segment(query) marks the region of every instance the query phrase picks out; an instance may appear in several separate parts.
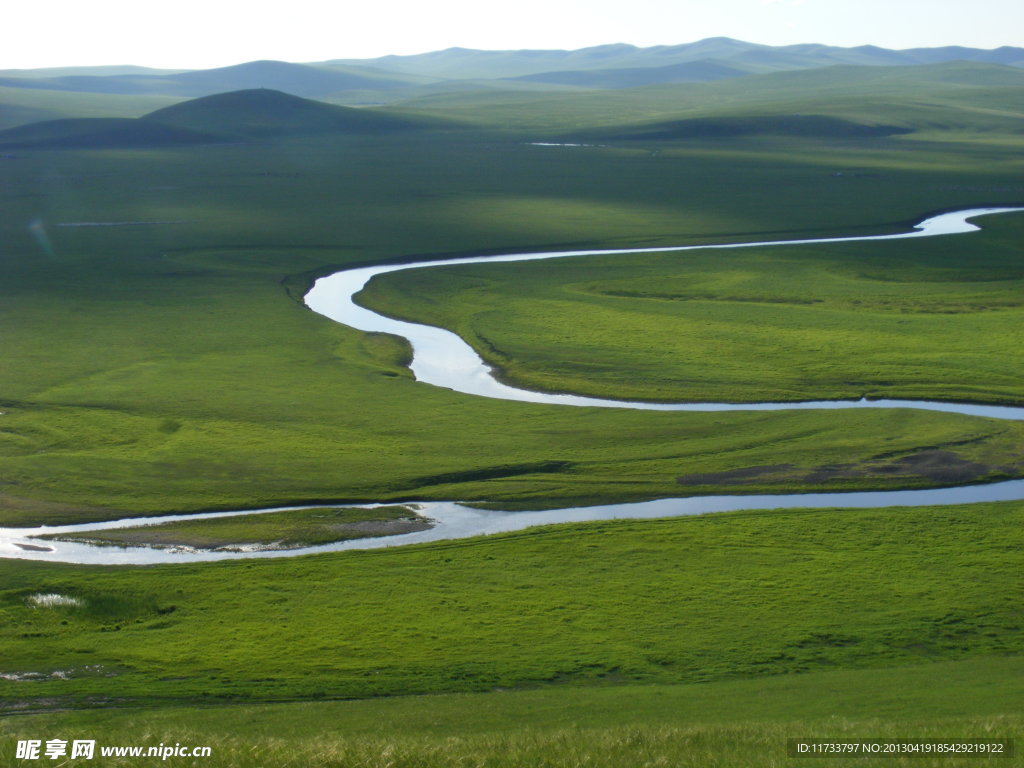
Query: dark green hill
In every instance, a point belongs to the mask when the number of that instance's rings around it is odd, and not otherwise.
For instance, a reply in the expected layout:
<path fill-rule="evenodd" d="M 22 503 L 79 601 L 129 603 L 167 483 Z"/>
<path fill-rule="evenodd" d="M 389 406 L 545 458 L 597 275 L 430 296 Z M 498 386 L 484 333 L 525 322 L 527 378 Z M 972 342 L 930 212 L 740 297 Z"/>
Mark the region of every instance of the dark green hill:
<path fill-rule="evenodd" d="M 224 137 L 212 135 L 184 128 L 126 118 L 78 118 L 39 122 L 0 131 L 0 148 L 10 149 L 19 148 L 122 148 L 176 146 L 211 143 L 228 140 Z"/>
<path fill-rule="evenodd" d="M 364 109 L 344 107 L 301 98 L 271 89 L 251 89 L 213 95 L 192 100 L 161 109 L 144 116 L 139 120 L 200 132 L 248 138 L 262 138 L 329 133 L 374 133 L 415 130 L 451 125 L 435 118 L 410 118 Z"/>
<path fill-rule="evenodd" d="M 454 123 L 430 117 L 408 117 L 371 110 L 348 108 L 305 99 L 269 89 L 252 89 L 203 97 L 159 109 L 140 118 L 80 118 L 44 121 L 0 131 L 0 148 L 116 148 L 173 146 L 279 138 L 320 134 L 377 134 L 452 127 Z"/>

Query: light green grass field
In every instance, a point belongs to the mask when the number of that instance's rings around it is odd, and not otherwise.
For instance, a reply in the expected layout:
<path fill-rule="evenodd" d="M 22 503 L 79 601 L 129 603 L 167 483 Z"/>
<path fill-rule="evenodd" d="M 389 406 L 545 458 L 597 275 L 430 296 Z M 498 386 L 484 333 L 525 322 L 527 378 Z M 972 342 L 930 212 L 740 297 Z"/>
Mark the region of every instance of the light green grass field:
<path fill-rule="evenodd" d="M 1022 671 L 1018 657 L 992 657 L 887 669 L 883 675 L 873 670 L 825 671 L 765 679 L 682 685 L 567 687 L 471 694 L 452 694 L 353 701 L 186 708 L 103 710 L 18 716 L 0 720 L 0 765 L 15 765 L 10 748 L 20 738 L 93 739 L 100 745 L 166 745 L 210 746 L 210 764 L 240 766 L 303 766 L 310 765 L 384 767 L 460 765 L 473 767 L 666 765 L 683 766 L 787 765 L 787 740 L 813 737 L 860 741 L 867 738 L 1015 738 L 1018 744 L 1023 729 L 1016 682 Z M 872 766 L 1006 766 L 1014 763 L 1004 759 L 958 761 L 947 758 L 871 759 Z M 799 766 L 849 766 L 849 759 L 801 759 Z M 139 758 L 107 759 L 106 765 L 136 764 Z M 169 758 L 170 766 L 189 761 Z"/>
<path fill-rule="evenodd" d="M 980 219 L 984 232 L 931 239 L 658 254 L 626 254 L 515 264 L 477 265 L 405 271 L 379 276 L 359 297 L 360 303 L 389 315 L 453 329 L 511 382 L 530 388 L 629 399 L 744 402 L 884 397 L 1024 403 L 1023 355 L 1024 345 L 1024 213 Z"/>

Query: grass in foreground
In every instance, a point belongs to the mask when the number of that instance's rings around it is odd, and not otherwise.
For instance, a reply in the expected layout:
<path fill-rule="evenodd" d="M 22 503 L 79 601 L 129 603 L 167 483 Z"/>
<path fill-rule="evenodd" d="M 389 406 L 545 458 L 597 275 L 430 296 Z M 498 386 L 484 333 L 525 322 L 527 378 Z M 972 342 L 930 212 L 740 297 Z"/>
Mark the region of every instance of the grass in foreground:
<path fill-rule="evenodd" d="M 0 643 L 5 649 L 0 694 L 9 707 L 158 701 L 314 699 L 482 690 L 553 684 L 699 682 L 830 669 L 873 668 L 1023 652 L 1020 615 L 1024 502 L 947 507 L 742 513 L 652 521 L 613 521 L 541 528 L 513 534 L 390 550 L 175 566 L 98 568 L 19 561 L 0 561 Z M 79 602 L 40 608 L 31 597 L 39 594 L 64 596 Z"/>
<path fill-rule="evenodd" d="M 1016 682 L 1024 670 L 1020 657 L 994 657 L 876 670 L 824 671 L 751 680 L 684 685 L 572 687 L 334 702 L 182 708 L 74 711 L 9 717 L 0 720 L 0 765 L 16 765 L 13 754 L 17 739 L 95 739 L 99 745 L 169 745 L 210 746 L 213 755 L 205 763 L 221 766 L 362 766 L 366 768 L 457 765 L 502 768 L 506 766 L 690 766 L 785 765 L 787 739 L 816 737 L 859 741 L 870 738 L 1022 738 L 1024 725 Z M 1007 760 L 871 760 L 872 765 L 1013 765 Z M 849 760 L 799 760 L 801 766 L 842 766 Z M 131 764 L 127 759 L 107 761 L 112 765 Z M 169 765 L 189 763 L 171 758 Z"/>
<path fill-rule="evenodd" d="M 115 529 L 73 534 L 47 535 L 38 538 L 89 542 L 103 545 L 171 547 L 187 547 L 199 549 L 291 549 L 367 537 L 394 535 L 429 528 L 431 523 L 418 517 L 407 507 L 394 506 L 370 509 L 322 508 L 189 521 L 181 521 L 135 528 Z"/>

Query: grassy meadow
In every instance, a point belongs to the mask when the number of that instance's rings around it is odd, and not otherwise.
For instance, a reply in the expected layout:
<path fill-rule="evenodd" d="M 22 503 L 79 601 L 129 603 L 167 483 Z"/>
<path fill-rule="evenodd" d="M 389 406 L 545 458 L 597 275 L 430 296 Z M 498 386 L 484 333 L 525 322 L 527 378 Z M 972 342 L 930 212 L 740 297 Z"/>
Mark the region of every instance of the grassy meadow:
<path fill-rule="evenodd" d="M 212 745 L 221 765 L 442 765 L 456 758 L 470 765 L 609 765 L 642 758 L 653 764 L 782 764 L 786 738 L 826 735 L 961 738 L 1020 736 L 1021 716 L 1018 685 L 1021 648 L 1019 556 L 1024 504 L 1013 502 L 959 507 L 735 513 L 694 518 L 567 525 L 435 545 L 307 557 L 183 566 L 104 568 L 4 561 L 0 598 L 7 663 L 0 695 L 10 713 L 70 707 L 71 711 L 2 719 L 4 740 L 74 733 L 112 743 L 184 743 Z M 61 594 L 77 603 L 49 608 L 32 603 L 34 594 Z M 295 699 L 360 701 L 268 707 L 251 704 Z"/>
<path fill-rule="evenodd" d="M 673 127 L 686 136 L 687 121 L 705 119 L 706 135 L 722 134 L 715 128 L 736 125 L 736 119 L 750 122 L 749 129 L 774 136 L 791 132 L 784 118 L 817 116 L 831 118 L 818 124 L 818 138 L 843 139 L 851 127 L 847 120 L 862 126 L 889 126 L 914 131 L 914 139 L 941 140 L 952 135 L 1011 136 L 1019 126 L 1024 75 L 1015 67 L 993 67 L 972 62 L 952 61 L 936 65 L 881 67 L 835 66 L 736 78 L 717 82 L 668 84 L 599 92 L 561 93 L 498 92 L 489 94 L 449 93 L 405 102 L 401 107 L 479 124 L 596 141 L 656 136 L 661 141 L 671 137 Z"/>
<path fill-rule="evenodd" d="M 1023 403 L 1024 392 L 1024 266 L 1019 245 L 1024 239 L 1024 213 L 979 219 L 983 232 L 932 239 L 653 254 L 626 254 L 515 264 L 487 264 L 405 271 L 379 276 L 359 297 L 360 303 L 382 312 L 455 330 L 509 381 L 528 388 L 628 399 L 743 402 L 884 397 Z"/>
<path fill-rule="evenodd" d="M 403 341 L 340 327 L 306 309 L 300 299 L 314 278 L 345 266 L 464 254 L 691 244 L 893 233 L 937 210 L 1024 202 L 1011 75 L 956 70 L 926 88 L 909 71 L 905 78 L 837 86 L 829 102 L 812 82 L 776 81 L 774 113 L 737 84 L 717 114 L 707 89 L 640 89 L 603 95 L 446 97 L 401 107 L 403 113 L 476 122 L 476 128 L 150 149 L 18 150 L 0 152 L 0 526 L 78 522 L 130 515 L 325 503 L 451 499 L 536 508 L 684 495 L 939 486 L 1022 476 L 1024 424 L 920 411 L 649 413 L 486 401 L 413 382 Z M 13 740 L 73 733 L 97 739 L 210 742 L 217 765 L 462 766 L 783 765 L 786 739 L 812 735 L 946 737 L 1019 736 L 1021 502 L 953 507 L 736 513 L 688 519 L 600 522 L 398 549 L 160 567 L 89 567 L 0 559 L 0 764 L 13 763 Z M 494 358 L 508 377 L 545 388 L 653 399 L 787 399 L 882 395 L 1020 403 L 1020 215 L 986 220 L 984 233 L 931 240 L 632 257 L 410 272 L 376 282 L 368 299 L 388 312 L 450 325 Z M 640 125 L 720 115 L 779 114 L 813 102 L 820 113 L 915 131 L 905 135 L 758 135 L 614 140 L 591 147 L 532 147 L 539 137 L 620 128 L 624 110 Z M 298 516 L 240 522 L 216 535 L 272 537 L 309 522 Z M 867 89 L 884 95 L 860 115 L 851 110 Z M 66 605 L 38 605 L 37 595 L 65 595 Z M 174 536 L 217 534 L 184 526 Z"/>
<path fill-rule="evenodd" d="M 192 708 L 164 707 L 139 710 L 112 709 L 22 716 L 0 720 L 3 739 L 58 737 L 96 739 L 100 745 L 163 745 L 211 746 L 213 764 L 240 766 L 359 766 L 367 768 L 456 765 L 484 768 L 581 765 L 614 768 L 624 765 L 685 766 L 787 765 L 787 740 L 812 736 L 841 739 L 978 737 L 1019 739 L 1022 729 L 1019 707 L 1015 681 L 1022 672 L 1019 658 L 982 657 L 975 659 L 891 668 L 882 676 L 870 670 L 824 671 L 762 679 L 696 684 L 591 686 L 386 698 L 341 702 L 313 702 Z M 975 758 L 965 761 L 914 757 L 902 760 L 872 759 L 871 765 L 940 766 L 958 765 L 1005 766 L 1014 761 Z M 799 766 L 843 766 L 850 759 L 800 759 Z M 110 758 L 106 764 L 129 765 L 138 759 Z M 189 760 L 171 758 L 168 765 L 188 764 Z M 2 755 L 0 765 L 19 765 Z"/>
<path fill-rule="evenodd" d="M 330 138 L 182 149 L 24 152 L 4 160 L 5 221 L 2 396 L 0 519 L 7 524 L 97 519 L 127 512 L 151 513 L 331 501 L 388 501 L 421 498 L 522 501 L 550 505 L 675 495 L 678 475 L 787 463 L 810 473 L 830 462 L 864 464 L 954 444 L 966 445 L 964 458 L 993 468 L 977 477 L 1002 477 L 1016 462 L 1019 426 L 939 413 L 631 414 L 481 401 L 411 382 L 402 342 L 354 332 L 315 316 L 300 303 L 311 277 L 344 265 L 448 253 L 645 245 L 895 231 L 930 210 L 1018 198 L 1006 152 L 997 141 L 931 148 L 890 139 L 814 145 L 794 157 L 791 140 L 685 144 L 655 156 L 636 148 L 583 149 L 536 147 L 498 135 L 462 132 L 383 138 Z M 886 174 L 835 178 L 834 169 L 886 165 Z M 793 475 L 776 488 L 849 486 L 799 482 Z M 896 487 L 894 478 L 880 475 L 856 486 Z M 979 399 L 1007 399 L 995 389 Z"/>

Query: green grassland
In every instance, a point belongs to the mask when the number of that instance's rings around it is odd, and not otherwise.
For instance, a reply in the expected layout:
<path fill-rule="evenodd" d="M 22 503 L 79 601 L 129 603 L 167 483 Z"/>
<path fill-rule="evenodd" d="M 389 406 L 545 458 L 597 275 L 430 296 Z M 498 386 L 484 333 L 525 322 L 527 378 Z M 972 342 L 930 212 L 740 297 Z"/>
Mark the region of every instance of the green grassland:
<path fill-rule="evenodd" d="M 894 231 L 934 208 L 1016 201 L 1015 159 L 995 140 L 935 145 L 891 139 L 809 144 L 796 156 L 791 141 L 687 144 L 653 158 L 647 149 L 560 150 L 464 131 L 389 138 L 331 138 L 181 149 L 26 152 L 4 162 L 3 269 L 0 465 L 3 522 L 13 524 L 302 502 L 449 498 L 528 501 L 542 505 L 678 495 L 677 476 L 789 463 L 796 473 L 744 491 L 935 484 L 936 480 L 875 473 L 853 480 L 801 482 L 824 464 L 849 463 L 870 467 L 888 459 L 959 444 L 962 459 L 987 466 L 974 479 L 1014 475 L 1022 426 L 944 414 L 913 413 L 637 414 L 483 401 L 414 383 L 404 365 L 408 351 L 394 339 L 357 333 L 311 314 L 299 301 L 311 277 L 343 265 L 407 259 L 426 254 L 644 245 Z M 847 179 L 833 176 L 835 168 L 884 168 L 885 173 Z M 68 226 L 93 222 L 120 226 Z"/>
<path fill-rule="evenodd" d="M 477 94 L 445 94 L 404 103 L 403 107 L 483 124 L 531 131 L 546 130 L 553 135 L 613 139 L 623 130 L 694 118 L 729 119 L 823 115 L 870 124 L 896 125 L 929 135 L 958 130 L 991 133 L 1013 133 L 1019 126 L 1024 75 L 1018 68 L 966 62 L 952 62 L 926 66 L 870 67 L 838 66 L 744 77 L 711 83 L 688 83 L 573 94 L 492 93 L 482 97 Z"/>
<path fill-rule="evenodd" d="M 179 521 L 134 528 L 104 530 L 78 534 L 43 535 L 39 538 L 72 541 L 80 540 L 106 545 L 172 547 L 187 547 L 199 549 L 235 549 L 253 546 L 276 549 L 292 549 L 372 536 L 382 536 L 421 530 L 430 525 L 406 507 L 393 506 L 368 509 L 344 508 L 320 508 L 209 519 Z"/>
<path fill-rule="evenodd" d="M 932 239 L 677 253 L 615 255 L 514 264 L 487 264 L 406 271 L 378 276 L 359 297 L 360 303 L 384 313 L 455 330 L 509 381 L 530 388 L 629 399 L 744 402 L 877 397 L 924 398 L 1015 403 L 1024 403 L 1024 267 L 1024 213 L 982 219 L 983 232 Z"/>
<path fill-rule="evenodd" d="M 1020 738 L 1022 731 L 1017 683 L 1022 671 L 1020 657 L 984 657 L 887 669 L 883 676 L 872 670 L 812 672 L 793 676 L 699 684 L 567 687 L 347 701 L 215 707 L 108 710 L 38 714 L 0 720 L 0 743 L 11 744 L 19 738 L 89 738 L 101 745 L 167 745 L 211 746 L 213 764 L 239 766 L 361 766 L 365 768 L 455 765 L 489 768 L 582 765 L 615 768 L 625 765 L 720 766 L 785 764 L 787 739 L 813 736 L 857 740 L 874 737 L 947 739 L 959 737 Z M 872 758 L 871 765 L 944 766 L 1006 766 L 1013 761 L 976 759 L 963 760 L 916 758 L 901 761 Z M 801 759 L 800 766 L 848 766 L 849 759 Z M 106 765 L 137 764 L 138 758 L 108 759 Z M 18 765 L 4 749 L 0 765 Z M 188 760 L 171 758 L 168 765 L 188 764 Z"/>
<path fill-rule="evenodd" d="M 684 414 L 565 408 L 483 400 L 415 383 L 400 339 L 352 331 L 311 313 L 300 299 L 314 278 L 342 267 L 443 255 L 724 242 L 895 232 L 935 210 L 1022 202 L 1014 84 L 963 82 L 919 101 L 944 119 L 928 125 L 900 107 L 921 90 L 920 75 L 891 86 L 885 101 L 858 115 L 849 110 L 866 88 L 796 111 L 797 96 L 779 95 L 779 109 L 915 129 L 908 135 L 690 137 L 573 148 L 528 146 L 537 134 L 619 126 L 632 98 L 635 123 L 707 117 L 710 104 L 688 111 L 681 91 L 622 92 L 609 101 L 538 100 L 484 112 L 493 95 L 449 112 L 507 130 L 424 131 L 390 136 L 337 136 L 179 148 L 18 151 L 0 156 L 0 525 L 107 519 L 134 514 L 335 502 L 459 499 L 538 507 L 706 493 L 935 486 L 1021 475 L 1022 424 L 940 413 L 889 411 Z M 651 765 L 781 764 L 784 738 L 822 733 L 922 736 L 1020 734 L 1021 712 L 1008 682 L 1019 671 L 1021 502 L 954 507 L 737 513 L 688 519 L 602 522 L 390 550 L 160 567 L 92 567 L 0 560 L 0 699 L 9 712 L 82 707 L 153 707 L 116 713 L 51 713 L 0 720 L 6 735 L 36 738 L 36 727 L 89 727 L 113 739 L 151 722 L 153 738 L 217 739 L 229 763 L 366 765 L 624 765 L 642 755 Z M 809 284 L 822 294 L 814 305 L 765 302 L 781 324 L 826 344 L 819 322 L 798 323 L 801 311 L 836 323 L 845 344 L 863 346 L 889 320 L 917 323 L 905 343 L 924 350 L 935 327 L 966 322 L 975 342 L 1015 315 L 1013 241 L 1020 223 L 1010 218 L 986 222 L 984 268 L 1000 279 L 980 281 L 959 263 L 969 239 L 890 244 L 854 267 L 841 249 L 731 251 L 743 274 L 707 276 L 694 300 L 684 262 L 644 256 L 629 275 L 611 259 L 592 277 L 542 283 L 529 266 L 521 274 L 541 294 L 508 298 L 496 277 L 451 304 L 461 311 L 494 289 L 518 324 L 528 304 L 564 320 L 564 284 L 582 313 L 629 312 L 640 325 L 695 303 L 739 309 L 751 319 L 767 298 L 804 298 L 785 282 Z M 974 389 L 951 369 L 938 384 L 899 381 L 933 397 L 1020 402 L 1019 387 L 999 371 L 1017 352 L 991 338 Z M 801 391 L 844 392 L 827 370 L 815 369 Z M 431 697 L 252 708 L 272 702 L 400 696 Z M 550 337 L 539 327 L 514 355 L 525 364 Z M 30 601 L 35 594 L 62 594 L 82 602 L 47 609 Z M 623 340 L 606 334 L 606 364 L 621 360 Z M 269 717 L 281 737 L 250 736 Z M 806 366 L 810 350 L 795 344 L 789 357 Z M 755 114 L 751 100 L 720 115 Z"/>
<path fill-rule="evenodd" d="M 167 566 L 102 568 L 3 560 L 0 641 L 5 649 L 0 696 L 9 706 L 46 707 L 70 704 L 188 703 L 194 701 L 350 698 L 559 685 L 689 683 L 845 669 L 868 669 L 1022 653 L 1019 568 L 1024 503 L 1009 502 L 951 507 L 737 513 L 648 521 L 614 521 L 538 528 L 516 533 L 430 545 L 292 558 Z M 81 604 L 50 608 L 33 605 L 31 594 L 63 594 Z"/>

